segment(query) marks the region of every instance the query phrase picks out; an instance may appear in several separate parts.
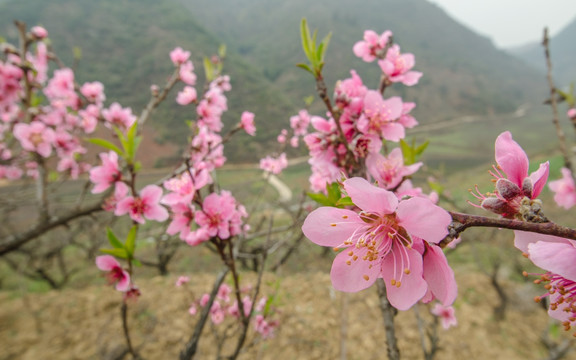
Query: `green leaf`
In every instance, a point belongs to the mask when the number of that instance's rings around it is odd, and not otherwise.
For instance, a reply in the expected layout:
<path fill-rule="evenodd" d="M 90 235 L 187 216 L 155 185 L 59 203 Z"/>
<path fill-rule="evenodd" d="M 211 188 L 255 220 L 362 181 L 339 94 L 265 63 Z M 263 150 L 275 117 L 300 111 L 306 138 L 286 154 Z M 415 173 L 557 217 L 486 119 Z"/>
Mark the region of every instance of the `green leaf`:
<path fill-rule="evenodd" d="M 440 183 L 434 182 L 430 182 L 429 180 L 428 184 L 430 188 L 438 194 L 440 195 L 441 194 L 444 192 L 444 188 Z"/>
<path fill-rule="evenodd" d="M 417 147 L 416 147 L 415 151 L 416 159 L 423 153 L 428 146 L 429 144 L 429 139 L 422 144 Z"/>
<path fill-rule="evenodd" d="M 138 227 L 137 225 L 133 225 L 131 229 L 127 236 L 125 245 L 126 251 L 128 254 L 130 258 L 132 258 L 135 250 L 136 238 Z"/>
<path fill-rule="evenodd" d="M 221 44 L 219 47 L 218 52 L 219 57 L 222 59 L 224 59 L 226 56 L 227 48 L 225 44 Z"/>
<path fill-rule="evenodd" d="M 214 79 L 214 71 L 212 63 L 208 57 L 204 57 L 203 64 L 204 62 L 204 68 L 205 72 L 206 80 L 210 82 Z"/>
<path fill-rule="evenodd" d="M 352 201 L 350 197 L 345 197 L 340 199 L 336 202 L 336 206 L 338 207 L 353 206 L 355 205 Z"/>
<path fill-rule="evenodd" d="M 101 252 L 107 254 L 111 255 L 118 258 L 124 259 L 128 259 L 128 255 L 125 249 L 100 249 Z"/>
<path fill-rule="evenodd" d="M 331 39 L 332 33 L 330 32 L 322 41 L 321 43 L 322 51 L 319 50 L 319 60 L 322 61 L 324 60 L 324 56 L 329 44 Z"/>
<path fill-rule="evenodd" d="M 301 68 L 313 74 L 314 73 L 307 64 L 301 63 L 297 64 L 296 65 L 296 66 Z"/>
<path fill-rule="evenodd" d="M 303 49 L 308 59 L 312 58 L 311 57 L 310 38 L 309 29 L 308 27 L 306 18 L 302 18 L 301 23 L 301 37 Z"/>
<path fill-rule="evenodd" d="M 117 153 L 118 155 L 122 155 L 123 151 L 115 145 L 112 143 L 104 139 L 98 138 L 93 138 L 85 140 L 91 143 L 100 146 L 113 151 Z"/>
<path fill-rule="evenodd" d="M 404 160 L 404 165 L 410 165 L 415 163 L 415 157 L 414 150 L 407 142 L 402 139 L 401 138 L 400 143 L 400 144 Z"/>
<path fill-rule="evenodd" d="M 309 95 L 311 96 L 308 96 L 303 99 L 306 106 L 309 106 L 314 102 L 315 98 L 313 95 Z"/>
<path fill-rule="evenodd" d="M 117 249 L 124 249 L 124 246 L 109 227 L 106 228 L 106 229 L 108 241 L 109 241 L 110 245 Z"/>
<path fill-rule="evenodd" d="M 4 37 L 0 36 L 0 43 L 6 43 L 6 39 Z"/>
<path fill-rule="evenodd" d="M 327 184 L 326 189 L 328 194 L 328 198 L 331 202 L 331 203 L 335 205 L 341 197 L 341 191 L 340 186 L 337 182 L 333 182 L 335 183 Z"/>
<path fill-rule="evenodd" d="M 139 267 L 143 265 L 142 264 L 139 260 L 135 259 L 132 259 L 132 262 L 134 265 Z"/>
<path fill-rule="evenodd" d="M 314 201 L 321 205 L 328 206 L 332 206 L 333 204 L 329 199 L 327 196 L 322 193 L 307 193 L 308 196 Z"/>

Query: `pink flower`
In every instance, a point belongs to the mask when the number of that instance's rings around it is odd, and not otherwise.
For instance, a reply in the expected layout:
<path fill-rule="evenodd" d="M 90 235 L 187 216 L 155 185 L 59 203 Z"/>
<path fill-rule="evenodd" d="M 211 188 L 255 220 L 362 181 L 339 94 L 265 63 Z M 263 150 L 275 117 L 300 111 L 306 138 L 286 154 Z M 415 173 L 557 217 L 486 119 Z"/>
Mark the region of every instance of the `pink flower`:
<path fill-rule="evenodd" d="M 255 136 L 256 128 L 254 124 L 254 114 L 250 112 L 246 111 L 244 111 L 241 116 L 241 118 L 240 127 L 246 131 L 246 133 L 252 136 Z"/>
<path fill-rule="evenodd" d="M 546 184 L 549 172 L 549 162 L 542 163 L 537 170 L 528 176 L 529 161 L 527 155 L 520 146 L 513 140 L 510 132 L 506 131 L 499 135 L 495 144 L 495 156 L 497 164 L 507 177 L 506 179 L 497 168 L 492 175 L 497 178 L 495 196 L 486 198 L 485 196 L 480 194 L 477 198 L 482 200 L 481 207 L 485 209 L 496 213 L 506 218 L 522 217 L 522 208 L 527 205 L 531 206 L 531 200 L 536 199 Z M 524 201 L 525 197 L 528 201 Z"/>
<path fill-rule="evenodd" d="M 106 211 L 115 211 L 117 204 L 128 196 L 129 190 L 128 186 L 123 182 L 119 181 L 114 184 L 114 194 L 106 199 L 103 205 L 103 209 Z"/>
<path fill-rule="evenodd" d="M 414 65 L 414 55 L 409 53 L 403 54 L 400 53 L 400 48 L 396 43 L 387 50 L 386 58 L 378 61 L 378 63 L 383 72 L 387 76 L 389 81 L 393 83 L 397 82 L 401 82 L 405 85 L 410 86 L 417 84 L 419 79 L 422 75 L 422 72 L 410 71 Z"/>
<path fill-rule="evenodd" d="M 194 208 L 191 204 L 179 203 L 175 203 L 170 207 L 173 214 L 171 222 L 166 230 L 166 234 L 173 235 L 179 233 L 182 240 L 186 240 L 186 239 L 190 233 L 190 227 L 193 221 L 194 217 Z"/>
<path fill-rule="evenodd" d="M 47 37 L 48 35 L 48 33 L 46 29 L 40 26 L 33 26 L 30 31 L 32 35 L 36 37 L 38 39 L 43 39 Z"/>
<path fill-rule="evenodd" d="M 115 215 L 120 216 L 129 213 L 132 220 L 141 224 L 145 223 L 144 217 L 150 220 L 154 220 L 162 222 L 168 219 L 169 215 L 167 210 L 159 204 L 159 202 L 162 196 L 162 190 L 159 186 L 153 185 L 148 185 L 141 190 L 139 197 L 135 197 L 129 196 L 121 200 L 116 206 Z"/>
<path fill-rule="evenodd" d="M 572 174 L 570 170 L 566 168 L 562 168 L 561 171 L 563 176 L 561 179 L 549 182 L 549 186 L 550 190 L 554 192 L 554 199 L 558 206 L 564 207 L 565 209 L 569 209 L 576 204 L 576 188 Z"/>
<path fill-rule="evenodd" d="M 53 106 L 58 107 L 70 107 L 74 109 L 78 109 L 78 97 L 75 91 L 74 84 L 74 74 L 72 70 L 68 68 L 54 70 L 54 76 L 48 83 L 44 90 L 45 94 Z"/>
<path fill-rule="evenodd" d="M 130 288 L 130 274 L 122 268 L 118 261 L 114 257 L 110 255 L 105 255 L 96 257 L 96 265 L 100 270 L 108 272 L 107 277 L 110 284 L 116 284 L 116 290 L 124 292 L 128 291 Z"/>
<path fill-rule="evenodd" d="M 396 142 L 405 137 L 405 130 L 403 125 L 397 121 L 403 113 L 403 105 L 400 97 L 395 97 L 385 100 L 379 92 L 373 90 L 369 90 L 364 99 L 364 112 L 358 121 L 357 127 L 362 133 L 367 134 L 371 133 L 381 135 L 384 139 Z"/>
<path fill-rule="evenodd" d="M 226 239 L 232 236 L 239 235 L 242 231 L 242 218 L 247 216 L 243 206 L 237 206 L 236 201 L 229 191 L 222 191 L 221 195 L 212 193 L 205 198 L 202 205 L 202 210 L 196 212 L 195 220 L 198 225 L 207 232 L 204 234 L 196 234 L 204 236 L 200 241 L 204 241 L 205 236 L 212 237 L 217 236 L 221 239 Z"/>
<path fill-rule="evenodd" d="M 99 193 L 103 192 L 115 183 L 121 180 L 122 176 L 118 163 L 118 156 L 115 152 L 111 151 L 108 153 L 101 153 L 100 157 L 103 165 L 95 167 L 90 170 L 90 181 L 95 184 L 94 188 L 92 189 L 92 193 Z"/>
<path fill-rule="evenodd" d="M 273 174 L 279 174 L 288 166 L 288 162 L 285 153 L 281 153 L 277 158 L 270 156 L 260 160 L 260 169 Z"/>
<path fill-rule="evenodd" d="M 177 280 L 175 285 L 176 287 L 180 287 L 189 282 L 190 280 L 191 279 L 187 276 L 179 276 Z"/>
<path fill-rule="evenodd" d="M 400 148 L 394 148 L 387 157 L 385 157 L 379 153 L 370 153 L 366 159 L 366 163 L 367 169 L 371 176 L 377 181 L 379 186 L 388 190 L 393 189 L 399 185 L 405 177 L 413 174 L 422 166 L 421 162 L 416 163 L 408 166 L 404 166 L 404 162 L 402 152 Z"/>
<path fill-rule="evenodd" d="M 572 108 L 567 111 L 567 116 L 571 119 L 572 119 L 576 118 L 576 108 Z"/>
<path fill-rule="evenodd" d="M 170 56 L 171 60 L 176 66 L 181 65 L 186 62 L 189 58 L 190 57 L 190 53 L 189 51 L 185 51 L 180 47 L 176 47 L 175 49 L 170 52 Z"/>
<path fill-rule="evenodd" d="M 176 102 L 181 105 L 188 105 L 196 101 L 197 99 L 197 94 L 196 89 L 190 86 L 185 86 L 183 90 L 178 93 L 177 97 Z"/>
<path fill-rule="evenodd" d="M 566 331 L 570 330 L 572 326 L 576 326 L 576 261 L 576 241 L 558 237 L 520 231 L 514 231 L 515 237 L 515 246 L 526 254 L 533 263 L 547 272 L 540 274 L 532 274 L 541 277 L 534 283 L 545 284 L 546 294 L 535 299 L 539 301 L 548 296 L 550 301 L 549 316 L 561 321 Z"/>
<path fill-rule="evenodd" d="M 359 213 L 349 210 L 330 207 L 322 207 L 312 212 L 306 219 L 302 228 L 305 235 L 314 243 L 343 250 L 336 257 L 332 266 L 331 277 L 334 288 L 341 291 L 354 292 L 362 290 L 372 285 L 381 276 L 386 284 L 388 299 L 393 306 L 401 310 L 408 309 L 428 293 L 437 298 L 447 305 L 453 302 L 456 295 L 456 287 L 453 275 L 440 248 L 427 242 L 438 243 L 448 234 L 447 228 L 451 221 L 451 217 L 447 212 L 423 198 L 413 198 L 399 202 L 394 193 L 372 185 L 362 178 L 354 178 L 344 181 L 344 188 L 353 201 L 360 209 Z"/>
<path fill-rule="evenodd" d="M 55 139 L 54 131 L 43 123 L 38 121 L 33 121 L 29 124 L 21 123 L 15 125 L 13 131 L 15 138 L 19 140 L 23 149 L 29 151 L 36 152 L 44 157 L 48 157 L 52 152 L 52 145 Z"/>
<path fill-rule="evenodd" d="M 194 70 L 194 66 L 192 62 L 193 61 L 187 61 L 181 65 L 179 70 L 179 74 L 180 80 L 181 80 L 186 84 L 191 86 L 195 86 L 197 78 L 195 73 L 193 72 Z"/>
<path fill-rule="evenodd" d="M 113 124 L 121 129 L 126 129 L 131 127 L 136 120 L 136 116 L 133 115 L 131 108 L 122 108 L 120 104 L 114 101 L 108 109 L 102 110 L 102 115 L 106 121 L 105 125 L 110 128 Z"/>
<path fill-rule="evenodd" d="M 437 303 L 431 311 L 431 313 L 441 319 L 441 323 L 444 329 L 448 329 L 452 326 L 457 326 L 457 320 L 455 314 L 454 308 L 451 306 L 445 306 Z"/>
<path fill-rule="evenodd" d="M 97 82 L 92 82 L 84 83 L 80 90 L 80 91 L 90 102 L 101 106 L 104 101 L 106 97 L 104 93 L 104 87 L 101 82 L 95 81 Z"/>
<path fill-rule="evenodd" d="M 377 33 L 371 30 L 366 30 L 364 33 L 363 41 L 360 41 L 355 44 L 353 48 L 354 54 L 358 57 L 362 58 L 365 62 L 370 62 L 374 61 L 378 57 L 383 56 L 383 50 L 388 42 L 390 37 L 392 36 L 392 32 L 386 31 L 379 36 Z"/>

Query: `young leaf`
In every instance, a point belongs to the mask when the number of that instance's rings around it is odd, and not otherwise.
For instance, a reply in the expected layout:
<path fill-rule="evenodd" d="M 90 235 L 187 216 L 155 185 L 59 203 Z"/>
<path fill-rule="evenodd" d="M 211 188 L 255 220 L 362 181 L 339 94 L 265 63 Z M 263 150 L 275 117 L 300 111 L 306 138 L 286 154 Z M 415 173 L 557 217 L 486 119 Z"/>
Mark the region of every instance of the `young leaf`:
<path fill-rule="evenodd" d="M 311 57 L 310 36 L 306 18 L 302 18 L 301 23 L 301 37 L 303 49 L 308 59 L 312 58 Z"/>
<path fill-rule="evenodd" d="M 402 139 L 401 138 L 400 143 L 400 144 L 402 152 L 404 159 L 404 165 L 410 165 L 415 163 L 415 158 L 414 149 L 406 142 Z"/>
<path fill-rule="evenodd" d="M 224 59 L 226 56 L 227 48 L 225 44 L 221 44 L 219 47 L 218 52 L 219 57 L 222 59 Z"/>
<path fill-rule="evenodd" d="M 124 154 L 122 150 L 112 143 L 104 139 L 96 138 L 87 139 L 88 142 L 105 148 L 111 150 L 115 152 L 119 155 L 120 155 Z"/>
<path fill-rule="evenodd" d="M 321 205 L 328 206 L 332 206 L 333 204 L 327 196 L 322 193 L 307 193 L 308 196 L 314 201 Z"/>
<path fill-rule="evenodd" d="M 120 241 L 109 227 L 106 228 L 106 229 L 108 241 L 109 241 L 110 245 L 117 249 L 124 249 L 124 246 Z"/>
<path fill-rule="evenodd" d="M 204 67 L 206 78 L 207 81 L 211 82 L 214 78 L 214 71 L 212 63 L 208 57 L 204 57 L 203 64 L 204 62 Z"/>
<path fill-rule="evenodd" d="M 350 197 L 345 197 L 338 200 L 335 205 L 340 208 L 347 206 L 353 206 L 355 205 L 352 201 Z"/>
<path fill-rule="evenodd" d="M 301 68 L 311 73 L 313 73 L 313 72 L 308 65 L 303 63 L 298 63 L 300 64 L 296 64 L 296 66 Z"/>
<path fill-rule="evenodd" d="M 415 160 L 417 160 L 419 156 L 423 153 L 428 146 L 429 144 L 429 140 L 427 140 L 427 141 L 415 148 L 415 152 L 416 158 Z"/>
<path fill-rule="evenodd" d="M 118 258 L 124 259 L 128 259 L 128 255 L 125 249 L 100 249 L 101 252 L 107 254 L 111 255 Z"/>
<path fill-rule="evenodd" d="M 134 225 L 131 229 L 127 236 L 126 241 L 126 246 L 125 244 L 126 251 L 128 254 L 130 258 L 132 258 L 134 253 L 136 241 L 136 237 L 138 228 L 138 226 Z"/>
<path fill-rule="evenodd" d="M 331 204 L 336 204 L 341 197 L 341 192 L 339 184 L 336 182 L 330 184 L 329 185 L 328 183 L 326 187 L 328 195 L 328 199 L 330 200 Z"/>

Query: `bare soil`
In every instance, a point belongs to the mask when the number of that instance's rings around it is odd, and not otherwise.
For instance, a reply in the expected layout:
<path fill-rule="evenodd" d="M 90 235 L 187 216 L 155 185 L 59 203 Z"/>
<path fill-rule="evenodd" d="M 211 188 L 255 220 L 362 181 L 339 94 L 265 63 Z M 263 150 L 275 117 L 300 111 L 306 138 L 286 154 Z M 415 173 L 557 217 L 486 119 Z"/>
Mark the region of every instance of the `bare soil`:
<path fill-rule="evenodd" d="M 263 294 L 272 291 L 272 282 L 281 281 L 278 316 L 282 325 L 273 339 L 262 341 L 250 332 L 248 349 L 241 355 L 240 359 L 340 359 L 344 342 L 347 359 L 386 359 L 386 342 L 375 288 L 348 295 L 334 291 L 327 273 L 304 273 L 282 277 L 271 274 L 265 274 Z M 104 284 L 102 279 L 102 285 L 93 285 L 81 290 L 54 291 L 43 294 L 18 295 L 0 292 L 0 359 L 115 359 L 125 348 L 121 329 L 119 293 Z M 543 330 L 549 326 L 549 319 L 545 311 L 532 301 L 534 291 L 540 291 L 532 284 L 504 283 L 510 299 L 505 321 L 495 321 L 493 309 L 497 304 L 497 297 L 486 276 L 473 273 L 463 274 L 458 275 L 459 297 L 455 304 L 459 325 L 448 330 L 438 327 L 441 348 L 434 359 L 507 359 L 540 359 L 548 356 L 540 340 Z M 142 295 L 138 302 L 130 306 L 129 324 L 132 330 L 133 343 L 144 359 L 177 359 L 180 351 L 189 338 L 198 315 L 190 316 L 187 311 L 192 300 L 190 292 L 184 288 L 175 288 L 176 275 L 139 281 Z M 421 343 L 414 311 L 400 312 L 396 318 L 400 350 L 403 359 L 423 359 Z M 206 335 L 201 342 L 197 359 L 213 359 L 215 354 L 215 339 L 210 326 L 206 326 Z M 190 290 L 199 295 L 210 290 L 215 275 L 210 274 L 191 275 Z M 419 311 L 426 322 L 433 320 L 426 305 L 419 305 Z M 570 337 L 562 332 L 557 341 Z M 252 278 L 246 274 L 245 280 Z"/>

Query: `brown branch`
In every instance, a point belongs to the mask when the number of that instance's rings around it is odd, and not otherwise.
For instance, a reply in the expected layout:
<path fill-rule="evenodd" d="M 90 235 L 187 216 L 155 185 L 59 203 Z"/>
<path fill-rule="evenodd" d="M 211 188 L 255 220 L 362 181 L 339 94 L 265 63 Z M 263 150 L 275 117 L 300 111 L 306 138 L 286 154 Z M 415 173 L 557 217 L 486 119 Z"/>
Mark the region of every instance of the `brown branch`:
<path fill-rule="evenodd" d="M 0 256 L 17 249 L 48 231 L 60 226 L 63 226 L 76 219 L 103 210 L 101 201 L 95 204 L 82 210 L 73 211 L 62 217 L 53 217 L 46 221 L 40 223 L 30 230 L 20 234 L 5 237 L 0 244 Z"/>
<path fill-rule="evenodd" d="M 380 306 L 383 317 L 384 326 L 386 334 L 387 354 L 389 360 L 400 360 L 400 353 L 398 348 L 397 339 L 395 333 L 394 318 L 397 312 L 397 311 L 390 303 L 387 298 L 386 291 L 386 285 L 382 279 L 379 279 L 376 281 L 377 285 L 378 294 L 380 301 Z"/>
<path fill-rule="evenodd" d="M 449 211 L 449 214 L 452 216 L 453 222 L 450 227 L 450 238 L 456 237 L 467 228 L 474 227 L 484 227 L 501 228 L 531 232 L 560 237 L 569 239 L 576 240 L 576 230 L 556 224 L 552 222 L 540 223 L 532 223 L 515 220 L 496 218 L 492 218 Z M 441 242 L 441 246 L 447 244 L 447 238 Z"/>
<path fill-rule="evenodd" d="M 168 94 L 178 81 L 179 79 L 179 68 L 177 68 L 167 82 L 163 89 L 161 93 L 156 96 L 153 95 L 146 107 L 143 110 L 138 120 L 138 125 L 143 125 L 147 121 L 154 109 L 158 107 L 161 102 L 164 101 Z"/>
<path fill-rule="evenodd" d="M 552 121 L 555 127 L 557 136 L 559 141 L 559 146 L 564 158 L 565 167 L 569 169 L 572 173 L 572 162 L 567 149 L 565 135 L 559 123 L 559 119 L 557 106 L 556 91 L 552 75 L 552 64 L 550 56 L 549 43 L 548 30 L 546 27 L 544 30 L 542 45 L 544 47 L 547 70 L 547 79 L 550 91 L 550 104 L 552 108 L 553 116 Z"/>

